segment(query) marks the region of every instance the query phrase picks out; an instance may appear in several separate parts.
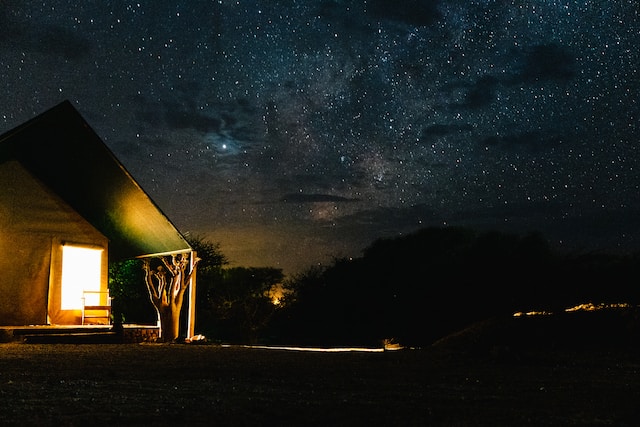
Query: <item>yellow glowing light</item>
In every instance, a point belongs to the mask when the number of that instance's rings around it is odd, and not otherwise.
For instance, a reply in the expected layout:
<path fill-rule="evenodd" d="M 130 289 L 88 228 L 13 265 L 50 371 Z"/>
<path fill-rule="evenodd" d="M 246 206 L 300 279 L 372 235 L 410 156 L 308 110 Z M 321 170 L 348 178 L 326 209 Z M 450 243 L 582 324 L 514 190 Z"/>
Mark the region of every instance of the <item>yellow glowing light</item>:
<path fill-rule="evenodd" d="M 595 304 L 591 303 L 586 303 L 577 305 L 573 307 L 565 309 L 566 312 L 585 311 L 595 311 L 603 309 L 620 308 L 627 308 L 631 306 L 625 303 L 609 304 L 602 303 L 600 304 Z"/>
<path fill-rule="evenodd" d="M 595 304 L 590 302 L 581 304 L 563 310 L 568 313 L 574 312 L 585 311 L 596 311 L 606 309 L 620 309 L 632 307 L 629 303 L 605 303 Z M 531 311 L 527 312 L 517 312 L 512 315 L 515 317 L 536 316 L 553 315 L 553 312 L 541 311 Z"/>
<path fill-rule="evenodd" d="M 400 350 L 404 349 L 404 347 L 394 339 L 392 338 L 382 340 L 382 342 L 384 350 L 391 351 Z"/>
<path fill-rule="evenodd" d="M 228 345 L 222 345 L 222 347 L 228 347 L 230 348 L 235 347 L 250 348 L 255 349 L 278 350 L 294 351 L 303 352 L 328 352 L 332 353 L 353 352 L 383 352 L 386 350 L 383 348 L 371 348 L 351 347 L 329 348 L 303 347 L 275 346 L 256 346 L 242 345 L 238 346 Z"/>
<path fill-rule="evenodd" d="M 528 312 L 517 312 L 513 314 L 514 317 L 533 316 L 539 316 L 552 315 L 553 313 L 545 311 L 530 311 Z"/>
<path fill-rule="evenodd" d="M 83 290 L 99 291 L 101 286 L 102 249 L 89 248 L 76 246 L 64 245 L 63 250 L 62 275 L 61 298 L 61 310 L 77 310 L 82 309 L 82 304 Z M 94 304 L 92 301 L 87 304 Z M 98 305 L 98 300 L 94 302 Z M 95 295 L 96 299 L 100 296 Z"/>
<path fill-rule="evenodd" d="M 269 296 L 273 305 L 280 305 L 284 296 L 284 291 L 281 285 L 275 285 L 269 292 Z"/>

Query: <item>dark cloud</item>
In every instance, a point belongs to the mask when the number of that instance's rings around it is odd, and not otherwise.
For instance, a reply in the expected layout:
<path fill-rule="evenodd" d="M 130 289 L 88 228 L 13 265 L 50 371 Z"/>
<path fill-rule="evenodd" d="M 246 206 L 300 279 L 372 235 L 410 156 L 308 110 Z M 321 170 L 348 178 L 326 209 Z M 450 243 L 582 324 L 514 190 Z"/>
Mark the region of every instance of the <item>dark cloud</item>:
<path fill-rule="evenodd" d="M 343 1 L 339 0 L 323 0 L 318 2 L 317 6 L 314 10 L 312 16 L 320 16 L 331 20 L 331 21 L 348 28 L 350 33 L 364 35 L 371 33 L 371 28 L 366 21 L 362 19 L 363 7 L 366 9 L 366 5 L 363 5 L 364 2 L 352 1 L 347 4 Z M 350 13 L 344 13 L 347 9 Z M 308 41 L 305 37 L 305 43 Z"/>
<path fill-rule="evenodd" d="M 180 99 L 192 100 L 197 98 L 198 94 L 202 92 L 203 88 L 201 82 L 191 81 L 185 81 L 181 80 L 173 86 L 173 89 L 180 94 Z"/>
<path fill-rule="evenodd" d="M 516 134 L 500 136 L 495 135 L 485 138 L 482 142 L 482 146 L 493 146 L 501 148 L 522 149 L 538 149 L 548 145 L 549 142 L 554 140 L 551 138 L 547 138 L 543 133 L 535 131 L 530 131 Z"/>
<path fill-rule="evenodd" d="M 443 85 L 442 92 L 444 96 L 450 97 L 453 101 L 445 107 L 452 111 L 458 111 L 462 109 L 474 110 L 481 109 L 490 105 L 496 98 L 495 93 L 499 85 L 505 83 L 495 76 L 487 74 L 470 83 L 463 81 L 457 81 L 449 84 Z"/>
<path fill-rule="evenodd" d="M 10 22 L 8 16 L 6 8 L 2 7 L 0 7 L 0 35 L 4 36 L 9 33 L 10 26 Z"/>
<path fill-rule="evenodd" d="M 369 11 L 376 19 L 397 21 L 415 26 L 429 26 L 435 24 L 443 17 L 438 7 L 440 2 L 436 0 L 405 0 L 401 1 L 391 0 L 374 0 L 369 3 Z"/>
<path fill-rule="evenodd" d="M 423 129 L 421 136 L 421 140 L 429 140 L 434 138 L 447 136 L 453 134 L 458 134 L 464 132 L 469 132 L 473 130 L 473 126 L 469 124 L 458 125 L 456 124 L 434 124 L 430 125 Z"/>
<path fill-rule="evenodd" d="M 469 108 L 475 109 L 487 106 L 495 99 L 495 89 L 499 82 L 498 79 L 492 76 L 484 76 L 477 80 L 469 89 L 466 95 L 464 104 L 463 105 Z"/>
<path fill-rule="evenodd" d="M 558 80 L 562 81 L 571 79 L 575 74 L 575 69 L 576 63 L 575 56 L 567 49 L 556 44 L 545 44 L 534 46 L 526 49 L 520 60 L 518 75 L 519 79 L 529 82 L 535 81 Z"/>
<path fill-rule="evenodd" d="M 155 127 L 164 126 L 174 130 L 194 129 L 205 134 L 213 132 L 233 132 L 234 137 L 247 138 L 247 132 L 243 126 L 255 116 L 256 112 L 245 99 L 239 99 L 229 102 L 209 102 L 206 110 L 201 109 L 195 101 L 196 96 L 186 96 L 181 91 L 181 96 L 169 101 L 158 103 L 140 95 L 136 95 L 130 98 L 135 105 L 135 119 Z M 198 84 L 182 85 L 182 90 L 197 91 Z"/>
<path fill-rule="evenodd" d="M 495 92 L 501 86 L 516 86 L 526 83 L 548 81 L 567 81 L 575 76 L 576 59 L 570 50 L 556 44 L 535 45 L 521 51 L 508 52 L 514 62 L 511 66 L 514 70 L 514 74 L 507 78 L 501 76 L 486 74 L 470 84 L 463 82 L 457 82 L 444 86 L 445 92 L 450 95 L 458 90 L 463 92 L 463 102 L 454 102 L 448 107 L 452 109 L 465 108 L 473 110 L 480 109 L 489 105 L 496 100 Z"/>
<path fill-rule="evenodd" d="M 164 116 L 165 123 L 169 128 L 176 129 L 186 129 L 191 128 L 203 132 L 220 131 L 223 124 L 221 119 L 203 114 L 195 110 L 189 110 L 178 104 L 168 103 Z"/>
<path fill-rule="evenodd" d="M 368 236 L 373 235 L 377 237 L 384 237 L 387 235 L 396 235 L 400 232 L 418 227 L 441 224 L 443 219 L 442 214 L 431 206 L 421 203 L 408 207 L 380 207 L 362 210 L 346 216 L 342 217 L 339 222 L 340 228 L 354 234 L 362 234 Z"/>
<path fill-rule="evenodd" d="M 37 32 L 37 49 L 44 53 L 49 53 L 59 55 L 71 60 L 81 59 L 88 56 L 91 52 L 91 44 L 89 40 L 73 31 L 62 27 L 54 26 L 49 26 Z"/>
<path fill-rule="evenodd" d="M 43 24 L 35 22 L 19 22 L 4 9 L 0 7 L 0 46 L 10 47 L 14 50 L 18 49 L 29 52 L 36 52 L 72 60 L 77 60 L 88 57 L 92 52 L 92 44 L 89 39 L 77 31 L 57 25 Z"/>
<path fill-rule="evenodd" d="M 282 197 L 281 201 L 287 202 L 302 203 L 329 202 L 355 202 L 359 200 L 339 196 L 324 194 L 301 194 L 295 193 L 293 194 L 288 194 Z"/>
<path fill-rule="evenodd" d="M 17 47 L 24 49 L 28 46 L 34 44 L 29 42 L 29 34 L 34 32 L 27 26 L 18 24 L 13 16 L 9 12 L 7 7 L 3 7 L 0 2 L 0 47 L 9 47 L 13 48 Z M 26 50 L 32 50 L 30 48 Z"/>
<path fill-rule="evenodd" d="M 282 173 L 278 174 L 272 174 L 273 176 L 271 180 L 278 188 L 284 189 L 281 193 L 285 193 L 289 191 L 296 191 L 290 189 L 309 189 L 313 188 L 315 192 L 320 193 L 326 191 L 327 193 L 331 192 L 332 188 L 328 186 L 324 186 L 320 179 L 315 174 L 307 173 L 289 173 L 287 174 Z M 298 195 L 298 193 L 292 193 L 289 195 Z M 275 168 L 272 167 L 271 171 L 278 167 L 276 164 Z M 285 196 L 279 200 L 285 200 L 286 196 Z M 261 166 L 266 169 L 268 165 Z"/>

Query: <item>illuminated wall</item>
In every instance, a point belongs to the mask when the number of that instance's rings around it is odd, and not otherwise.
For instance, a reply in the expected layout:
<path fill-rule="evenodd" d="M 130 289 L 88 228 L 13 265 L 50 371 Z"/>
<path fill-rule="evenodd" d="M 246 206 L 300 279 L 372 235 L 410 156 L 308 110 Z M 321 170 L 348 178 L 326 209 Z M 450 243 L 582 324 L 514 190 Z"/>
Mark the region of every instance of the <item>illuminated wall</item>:
<path fill-rule="evenodd" d="M 99 280 L 100 288 L 106 290 L 108 281 L 107 239 L 78 214 L 44 186 L 16 161 L 7 161 L 0 164 L 0 209 L 0 286 L 0 325 L 13 326 L 17 325 L 66 324 L 81 324 L 81 309 L 65 309 L 62 305 L 62 292 L 63 244 L 72 243 L 88 248 L 101 249 Z M 72 307 L 71 302 L 65 307 Z"/>

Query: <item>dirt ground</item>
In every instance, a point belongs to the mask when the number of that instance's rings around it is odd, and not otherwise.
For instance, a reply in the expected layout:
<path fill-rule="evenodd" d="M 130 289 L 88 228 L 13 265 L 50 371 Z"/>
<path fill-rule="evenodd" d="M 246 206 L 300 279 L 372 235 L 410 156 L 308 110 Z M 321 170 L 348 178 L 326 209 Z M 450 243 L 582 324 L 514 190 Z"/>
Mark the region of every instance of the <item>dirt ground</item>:
<path fill-rule="evenodd" d="M 640 416 L 640 359 L 634 354 L 604 351 L 551 354 L 537 351 L 515 356 L 499 349 L 475 356 L 433 349 L 389 351 L 381 353 L 321 353 L 208 345 L 112 344 L 40 344 L 0 343 L 0 425 L 54 425 L 58 426 L 145 425 L 297 426 L 408 425 L 476 426 L 542 425 L 635 425 Z"/>

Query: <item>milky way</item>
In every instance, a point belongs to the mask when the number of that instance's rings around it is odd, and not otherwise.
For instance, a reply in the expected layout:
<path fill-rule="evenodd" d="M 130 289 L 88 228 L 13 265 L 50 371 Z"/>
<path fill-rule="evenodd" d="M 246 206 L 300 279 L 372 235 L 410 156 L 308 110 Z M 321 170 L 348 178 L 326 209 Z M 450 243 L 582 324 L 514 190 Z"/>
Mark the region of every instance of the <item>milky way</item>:
<path fill-rule="evenodd" d="M 233 265 L 276 266 L 290 274 L 333 257 L 355 256 L 376 238 L 401 235 L 425 226 L 460 225 L 518 232 L 541 231 L 554 245 L 571 250 L 640 248 L 639 68 L 640 15 L 637 1 L 442 1 L 350 0 L 72 2 L 47 0 L 39 2 L 0 2 L 0 124 L 4 132 L 68 98 L 180 230 L 218 241 Z"/>

